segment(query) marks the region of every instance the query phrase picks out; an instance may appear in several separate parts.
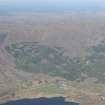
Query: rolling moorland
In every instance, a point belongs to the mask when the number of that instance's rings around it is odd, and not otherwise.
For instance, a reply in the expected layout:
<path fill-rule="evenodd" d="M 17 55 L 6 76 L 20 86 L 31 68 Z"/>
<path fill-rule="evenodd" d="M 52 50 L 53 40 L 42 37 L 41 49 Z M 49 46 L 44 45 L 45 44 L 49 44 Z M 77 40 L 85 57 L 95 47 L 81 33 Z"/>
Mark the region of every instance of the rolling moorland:
<path fill-rule="evenodd" d="M 45 97 L 60 96 L 64 96 L 68 100 L 80 102 L 80 105 L 101 105 L 105 104 L 105 23 L 105 15 L 102 13 L 93 15 L 88 13 L 79 13 L 81 14 L 75 13 L 67 14 L 61 15 L 63 14 L 58 14 L 26 13 L 23 13 L 10 16 L 0 16 L 0 103 L 5 102 L 11 100 L 26 98 Z"/>

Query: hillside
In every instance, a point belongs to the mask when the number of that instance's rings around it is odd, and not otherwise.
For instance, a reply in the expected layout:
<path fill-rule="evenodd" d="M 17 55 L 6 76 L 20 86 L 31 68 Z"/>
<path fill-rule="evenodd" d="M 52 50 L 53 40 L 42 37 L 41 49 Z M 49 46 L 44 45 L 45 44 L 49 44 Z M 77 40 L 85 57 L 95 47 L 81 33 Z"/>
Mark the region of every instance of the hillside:
<path fill-rule="evenodd" d="M 13 99 L 28 98 L 46 96 L 44 97 L 57 96 L 66 96 L 70 100 L 77 101 L 81 102 L 81 105 L 88 105 L 90 99 L 91 100 L 89 105 L 103 105 L 105 102 L 104 98 L 105 92 L 105 23 L 105 14 L 94 14 L 96 15 L 88 14 L 81 14 L 75 13 L 60 15 L 62 14 L 56 14 L 26 13 L 23 13 L 10 16 L 0 16 L 0 75 L 0 102 Z M 84 100 L 88 100 L 85 103 Z M 99 101 L 102 100 L 102 102 Z"/>

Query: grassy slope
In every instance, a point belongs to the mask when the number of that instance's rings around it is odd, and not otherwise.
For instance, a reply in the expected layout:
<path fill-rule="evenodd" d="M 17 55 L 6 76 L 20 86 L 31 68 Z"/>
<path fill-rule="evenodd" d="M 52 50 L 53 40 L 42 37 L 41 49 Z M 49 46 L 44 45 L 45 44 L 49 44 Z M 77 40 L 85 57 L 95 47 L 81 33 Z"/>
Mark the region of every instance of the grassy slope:
<path fill-rule="evenodd" d="M 42 45 L 36 42 L 24 42 L 20 43 L 16 43 L 6 47 L 6 50 L 15 58 L 16 68 L 19 69 L 24 70 L 28 72 L 41 73 L 48 74 L 54 76 L 60 76 L 65 78 L 69 80 L 74 80 L 83 81 L 89 77 L 95 78 L 97 79 L 96 82 L 103 83 L 105 82 L 105 78 L 104 80 L 105 74 L 104 76 L 105 70 L 105 46 L 104 42 L 93 47 L 88 50 L 89 51 L 87 56 L 84 57 L 84 60 L 81 60 L 83 59 L 77 57 L 73 58 L 72 59 L 67 56 L 64 55 L 64 49 L 60 47 L 54 47 L 52 48 L 45 45 Z"/>

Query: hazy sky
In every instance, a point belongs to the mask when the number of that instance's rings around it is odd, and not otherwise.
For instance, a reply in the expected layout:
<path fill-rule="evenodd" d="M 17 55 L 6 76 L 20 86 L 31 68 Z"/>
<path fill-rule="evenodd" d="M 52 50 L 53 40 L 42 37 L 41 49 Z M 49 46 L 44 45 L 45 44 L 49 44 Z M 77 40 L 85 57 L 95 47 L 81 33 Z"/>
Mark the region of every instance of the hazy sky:
<path fill-rule="evenodd" d="M 43 2 L 41 3 L 45 2 L 48 3 L 46 2 L 51 3 L 101 3 L 102 4 L 105 3 L 105 0 L 0 0 L 0 2 L 5 3 L 13 3 L 26 2 Z M 104 4 L 104 5 L 105 5 L 105 4 Z"/>
<path fill-rule="evenodd" d="M 14 10 L 17 9 L 17 8 L 21 10 L 22 9 L 26 10 L 30 9 L 43 10 L 41 9 L 45 10 L 43 9 L 48 10 L 56 10 L 54 9 L 59 10 L 63 10 L 68 11 L 66 10 L 74 9 L 83 10 L 83 9 L 85 10 L 90 9 L 88 10 L 92 9 L 90 10 L 96 10 L 105 9 L 105 0 L 0 0 L 0 8 L 4 9 L 8 8 L 8 11 L 11 7 L 13 9 L 14 7 Z"/>

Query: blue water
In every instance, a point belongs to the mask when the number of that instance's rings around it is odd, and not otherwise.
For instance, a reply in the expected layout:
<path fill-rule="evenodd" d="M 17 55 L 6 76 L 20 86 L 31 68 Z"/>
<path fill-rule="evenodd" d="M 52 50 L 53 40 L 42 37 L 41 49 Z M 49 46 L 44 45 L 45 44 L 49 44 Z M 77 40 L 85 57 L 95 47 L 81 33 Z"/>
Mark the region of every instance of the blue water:
<path fill-rule="evenodd" d="M 55 97 L 53 98 L 45 98 L 31 99 L 26 99 L 14 101 L 9 102 L 5 104 L 1 104 L 4 105 L 80 105 L 78 103 L 70 102 L 66 102 L 64 98 L 62 97 Z"/>

